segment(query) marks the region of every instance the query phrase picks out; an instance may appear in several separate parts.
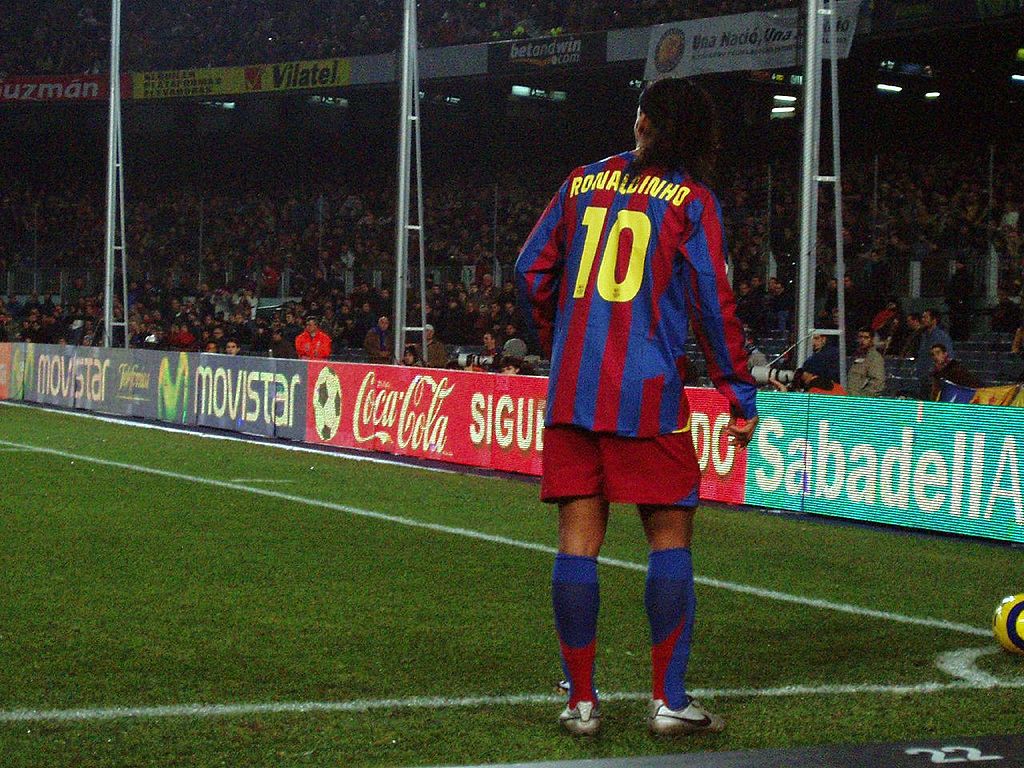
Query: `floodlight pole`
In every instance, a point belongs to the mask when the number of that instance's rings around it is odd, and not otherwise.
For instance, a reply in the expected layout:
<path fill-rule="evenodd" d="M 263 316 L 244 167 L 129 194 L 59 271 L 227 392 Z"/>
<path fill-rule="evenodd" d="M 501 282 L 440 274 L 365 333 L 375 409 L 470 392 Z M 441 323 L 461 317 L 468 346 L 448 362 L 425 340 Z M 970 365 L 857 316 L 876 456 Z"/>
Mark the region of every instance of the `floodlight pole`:
<path fill-rule="evenodd" d="M 397 363 L 403 358 L 407 330 L 420 330 L 422 343 L 421 350 L 425 359 L 427 352 L 426 330 L 425 241 L 423 226 L 422 152 L 420 130 L 418 48 L 415 0 L 405 0 L 402 47 L 399 53 L 400 65 L 400 107 L 399 130 L 398 186 L 396 209 L 395 287 L 394 306 L 394 358 Z M 408 245 L 410 232 L 416 232 L 419 246 L 420 327 L 406 328 L 408 281 Z M 415 146 L 417 209 L 417 224 L 410 224 L 410 189 L 413 142 Z"/>
<path fill-rule="evenodd" d="M 830 81 L 833 172 L 832 181 L 834 191 L 835 267 L 837 283 L 838 330 L 840 383 L 843 388 L 847 388 L 847 343 L 845 292 L 845 263 L 843 229 L 843 209 L 841 175 L 841 159 L 837 37 L 838 33 L 836 0 L 831 0 L 829 8 L 824 12 L 828 13 L 830 44 Z"/>
<path fill-rule="evenodd" d="M 121 0 L 112 0 L 111 13 L 110 83 L 109 106 L 107 181 L 107 210 L 105 252 L 104 331 L 104 347 L 113 347 L 113 328 L 115 324 L 113 315 L 114 285 L 116 269 L 116 254 L 120 251 L 122 284 L 122 321 L 117 325 L 122 325 L 125 349 L 129 346 L 128 321 L 127 267 L 124 196 L 123 154 L 123 141 L 121 107 L 120 42 L 121 38 Z"/>
<path fill-rule="evenodd" d="M 801 184 L 799 275 L 796 324 L 797 338 L 797 363 L 801 365 L 808 355 L 808 343 L 814 324 L 814 284 L 816 265 L 820 113 L 821 39 L 820 0 L 807 0 L 804 42 L 805 49 L 803 136 Z"/>
<path fill-rule="evenodd" d="M 800 365 L 808 356 L 808 343 L 814 332 L 815 286 L 819 183 L 832 183 L 834 188 L 835 272 L 837 281 L 838 331 L 840 383 L 846 387 L 846 356 L 845 269 L 842 210 L 837 39 L 838 31 L 836 0 L 831 0 L 827 9 L 822 7 L 823 0 L 807 0 L 807 14 L 805 36 L 804 111 L 803 153 L 801 191 L 800 273 L 797 319 L 797 361 Z M 829 18 L 831 115 L 833 170 L 830 176 L 819 176 L 821 111 L 821 57 L 823 32 L 821 19 L 824 15 Z"/>

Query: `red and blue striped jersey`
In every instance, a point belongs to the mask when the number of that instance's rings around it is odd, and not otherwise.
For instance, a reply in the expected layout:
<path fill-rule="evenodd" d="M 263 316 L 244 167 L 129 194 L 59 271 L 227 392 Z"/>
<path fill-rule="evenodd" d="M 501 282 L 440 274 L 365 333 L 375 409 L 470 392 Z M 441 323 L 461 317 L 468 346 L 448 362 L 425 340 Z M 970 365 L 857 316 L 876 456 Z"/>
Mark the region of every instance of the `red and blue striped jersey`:
<path fill-rule="evenodd" d="M 711 191 L 684 173 L 649 166 L 631 175 L 634 152 L 626 152 L 574 170 L 552 199 L 521 250 L 515 271 L 523 316 L 551 359 L 546 425 L 573 424 L 594 431 L 641 437 L 674 432 L 689 426 L 690 410 L 684 391 L 687 340 L 691 327 L 706 357 L 708 371 L 717 389 L 729 400 L 733 415 L 748 419 L 756 416 L 755 385 L 747 370 L 742 326 L 735 314 L 735 301 L 726 277 L 725 244 L 719 203 Z"/>

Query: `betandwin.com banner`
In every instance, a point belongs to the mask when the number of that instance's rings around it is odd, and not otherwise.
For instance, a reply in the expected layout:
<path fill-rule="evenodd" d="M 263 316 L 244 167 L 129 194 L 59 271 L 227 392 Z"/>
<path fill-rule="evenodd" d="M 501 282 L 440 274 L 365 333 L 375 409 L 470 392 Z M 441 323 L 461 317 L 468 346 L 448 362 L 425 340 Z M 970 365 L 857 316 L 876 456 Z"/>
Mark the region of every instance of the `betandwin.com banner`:
<path fill-rule="evenodd" d="M 567 67 L 585 67 L 605 64 L 607 60 L 607 33 L 590 33 L 581 35 L 566 35 L 533 39 L 506 41 L 488 44 L 488 70 L 489 74 L 520 74 Z"/>

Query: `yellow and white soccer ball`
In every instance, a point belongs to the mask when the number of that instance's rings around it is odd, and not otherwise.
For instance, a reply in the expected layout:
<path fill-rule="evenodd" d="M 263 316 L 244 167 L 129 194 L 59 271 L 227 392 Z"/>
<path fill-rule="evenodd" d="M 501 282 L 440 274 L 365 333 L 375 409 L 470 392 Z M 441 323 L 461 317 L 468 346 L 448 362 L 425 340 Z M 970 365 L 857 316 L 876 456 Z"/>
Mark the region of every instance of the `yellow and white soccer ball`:
<path fill-rule="evenodd" d="M 1024 593 L 1005 597 L 996 607 L 993 618 L 993 631 L 996 638 L 1003 647 L 1010 652 L 1024 655 Z"/>

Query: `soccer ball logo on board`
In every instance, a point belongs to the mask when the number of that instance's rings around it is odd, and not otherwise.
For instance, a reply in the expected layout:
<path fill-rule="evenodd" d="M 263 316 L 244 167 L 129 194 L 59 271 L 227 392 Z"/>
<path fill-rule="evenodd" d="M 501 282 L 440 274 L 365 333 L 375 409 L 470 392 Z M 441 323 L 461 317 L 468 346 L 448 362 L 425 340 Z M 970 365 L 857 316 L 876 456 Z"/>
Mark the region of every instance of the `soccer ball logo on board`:
<path fill-rule="evenodd" d="M 340 425 L 342 409 L 342 393 L 340 381 L 336 373 L 330 367 L 323 367 L 318 375 L 314 391 L 313 404 L 316 430 L 319 437 L 324 441 L 331 441 L 337 433 Z"/>

